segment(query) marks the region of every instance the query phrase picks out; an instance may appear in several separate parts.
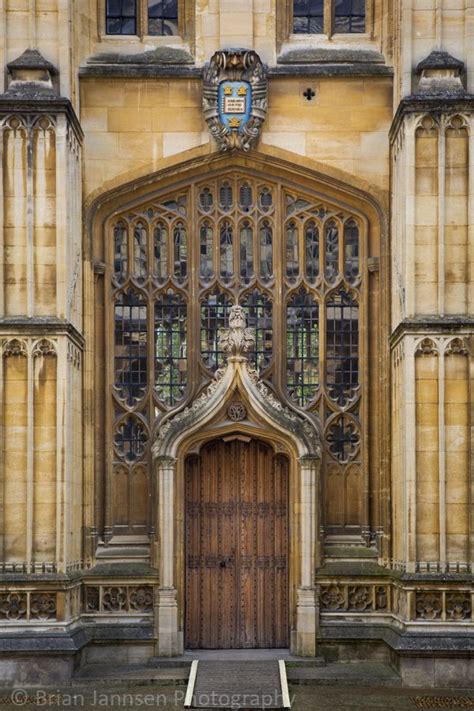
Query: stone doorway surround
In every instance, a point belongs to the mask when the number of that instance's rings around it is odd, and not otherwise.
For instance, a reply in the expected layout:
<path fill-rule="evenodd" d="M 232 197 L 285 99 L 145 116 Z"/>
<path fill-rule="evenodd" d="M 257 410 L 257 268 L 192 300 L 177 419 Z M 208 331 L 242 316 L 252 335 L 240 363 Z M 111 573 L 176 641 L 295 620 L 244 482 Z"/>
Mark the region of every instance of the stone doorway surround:
<path fill-rule="evenodd" d="M 258 437 L 272 445 L 275 451 L 284 453 L 290 458 L 290 567 L 289 571 L 291 648 L 292 653 L 301 656 L 315 656 L 318 619 L 314 569 L 320 564 L 320 473 L 321 455 L 320 436 L 315 423 L 308 415 L 294 411 L 278 401 L 249 363 L 247 357 L 255 342 L 254 332 L 246 327 L 244 311 L 239 305 L 230 309 L 229 328 L 220 333 L 220 347 L 226 358 L 225 366 L 216 372 L 215 378 L 203 393 L 190 406 L 175 414 L 171 413 L 161 422 L 153 450 L 157 501 L 153 561 L 159 572 L 159 586 L 155 608 L 156 655 L 163 658 L 183 654 L 184 558 L 184 461 L 186 455 L 198 451 L 203 442 L 220 437 L 237 435 Z M 229 407 L 237 398 L 246 414 L 238 422 L 230 418 Z"/>

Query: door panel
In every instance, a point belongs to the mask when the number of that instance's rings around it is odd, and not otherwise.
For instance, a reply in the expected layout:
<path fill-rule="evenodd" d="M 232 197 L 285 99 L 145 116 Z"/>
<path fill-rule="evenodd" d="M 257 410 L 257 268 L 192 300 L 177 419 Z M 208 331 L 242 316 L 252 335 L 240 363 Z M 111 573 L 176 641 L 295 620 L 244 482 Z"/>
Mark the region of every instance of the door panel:
<path fill-rule="evenodd" d="M 190 648 L 227 648 L 288 647 L 287 549 L 288 545 L 288 464 L 285 458 L 275 457 L 271 448 L 256 439 L 246 443 L 236 439 L 229 442 L 217 440 L 203 448 L 199 457 L 188 460 L 186 467 L 186 645 Z"/>

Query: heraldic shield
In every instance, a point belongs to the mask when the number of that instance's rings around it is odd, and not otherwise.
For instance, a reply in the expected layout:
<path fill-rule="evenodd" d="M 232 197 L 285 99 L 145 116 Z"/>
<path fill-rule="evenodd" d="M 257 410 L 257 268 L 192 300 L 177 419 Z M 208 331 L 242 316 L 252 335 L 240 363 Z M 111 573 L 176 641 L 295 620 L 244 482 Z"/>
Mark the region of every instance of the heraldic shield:
<path fill-rule="evenodd" d="M 244 50 L 224 50 L 215 53 L 203 72 L 203 110 L 210 132 L 222 150 L 239 149 L 246 151 L 250 150 L 258 140 L 267 110 L 267 81 L 266 70 L 256 52 Z"/>

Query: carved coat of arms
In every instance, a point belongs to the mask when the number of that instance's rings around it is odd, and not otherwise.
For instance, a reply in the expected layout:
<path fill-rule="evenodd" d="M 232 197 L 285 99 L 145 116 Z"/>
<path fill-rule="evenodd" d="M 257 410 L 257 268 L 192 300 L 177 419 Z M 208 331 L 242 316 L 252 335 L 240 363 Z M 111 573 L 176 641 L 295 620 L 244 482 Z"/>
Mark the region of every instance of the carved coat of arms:
<path fill-rule="evenodd" d="M 222 150 L 239 149 L 249 151 L 257 141 L 267 110 L 267 83 L 266 70 L 259 57 L 254 51 L 238 50 L 223 50 L 215 53 L 210 62 L 204 69 L 203 78 L 203 112 L 211 133 Z"/>

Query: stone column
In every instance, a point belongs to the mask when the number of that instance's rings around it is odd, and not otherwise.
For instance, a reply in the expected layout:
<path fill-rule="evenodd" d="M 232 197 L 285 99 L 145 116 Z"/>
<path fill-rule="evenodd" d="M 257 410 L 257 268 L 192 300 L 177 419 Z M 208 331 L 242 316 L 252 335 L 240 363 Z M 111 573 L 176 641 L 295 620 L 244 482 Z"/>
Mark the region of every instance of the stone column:
<path fill-rule="evenodd" d="M 158 544 L 158 551 L 159 586 L 157 599 L 155 605 L 155 622 L 157 638 L 156 651 L 157 656 L 164 657 L 174 656 L 183 653 L 183 640 L 178 628 L 178 616 L 177 593 L 175 584 L 174 559 L 175 550 L 174 519 L 175 481 L 176 459 L 167 456 L 157 457 L 156 471 L 157 476 L 158 511 L 157 532 L 159 537 Z"/>
<path fill-rule="evenodd" d="M 293 652 L 300 656 L 316 656 L 316 640 L 318 628 L 318 609 L 315 582 L 315 568 L 320 559 L 319 528 L 320 521 L 319 508 L 320 497 L 318 495 L 320 483 L 320 460 L 313 457 L 304 457 L 299 460 L 300 470 L 300 497 L 299 506 L 300 532 L 300 550 L 299 555 L 301 563 L 300 574 L 300 579 L 297 592 L 297 604 L 296 637 Z"/>

